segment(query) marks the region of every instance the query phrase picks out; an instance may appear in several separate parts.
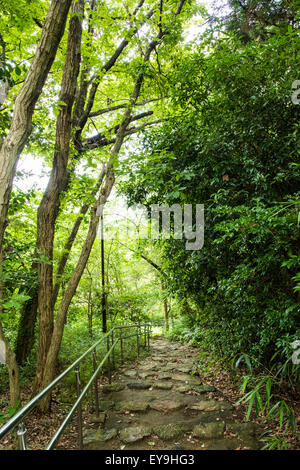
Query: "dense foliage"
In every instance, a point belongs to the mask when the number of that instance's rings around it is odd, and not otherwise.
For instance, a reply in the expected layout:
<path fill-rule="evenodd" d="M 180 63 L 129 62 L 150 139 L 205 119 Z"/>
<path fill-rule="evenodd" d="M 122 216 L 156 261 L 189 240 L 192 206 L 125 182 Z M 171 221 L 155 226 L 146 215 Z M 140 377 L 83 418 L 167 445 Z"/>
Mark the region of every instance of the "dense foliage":
<path fill-rule="evenodd" d="M 257 413 L 265 414 L 283 381 L 292 400 L 300 388 L 300 368 L 291 361 L 294 340 L 300 339 L 300 278 L 299 233 L 300 219 L 299 106 L 292 98 L 299 68 L 299 0 L 222 0 L 214 2 L 220 6 L 208 15 L 198 1 L 186 0 L 106 2 L 76 0 L 62 22 L 59 47 L 52 44 L 52 57 L 39 79 L 39 66 L 34 60 L 41 51 L 36 46 L 47 33 L 47 12 L 58 0 L 0 0 L 0 139 L 1 165 L 0 207 L 0 266 L 0 338 L 8 352 L 7 368 L 0 368 L 2 392 L 10 388 L 12 406 L 19 402 L 18 364 L 21 371 L 21 385 L 34 385 L 35 393 L 51 382 L 58 369 L 71 362 L 101 334 L 102 318 L 107 310 L 107 326 L 165 318 L 166 326 L 173 325 L 169 337 L 191 342 L 229 367 L 246 365 L 248 373 L 241 388 L 251 406 L 255 403 Z M 142 240 L 128 234 L 124 196 L 130 204 L 205 205 L 204 245 L 201 250 L 187 251 L 185 239 Z M 48 179 L 47 185 L 29 186 L 34 157 Z M 278 401 L 273 407 L 294 426 L 294 416 L 285 400 Z M 101 240 L 97 236 L 101 221 L 99 207 L 104 207 L 104 276 L 102 280 Z M 21 151 L 26 170 L 19 170 L 18 163 Z M 5 161 L 10 154 L 11 180 Z M 35 82 L 28 98 L 25 91 Z M 27 99 L 19 99 L 24 89 Z"/>
<path fill-rule="evenodd" d="M 139 202 L 148 205 L 155 203 L 205 204 L 205 243 L 201 251 L 187 251 L 184 242 L 174 240 L 162 242 L 164 250 L 164 266 L 168 274 L 169 289 L 180 296 L 193 299 L 198 307 L 196 315 L 190 317 L 190 326 L 197 327 L 198 340 L 228 359 L 243 352 L 266 364 L 278 350 L 285 360 L 290 358 L 292 351 L 290 343 L 299 337 L 299 241 L 299 108 L 291 102 L 291 91 L 299 61 L 297 53 L 298 38 L 292 27 L 281 27 L 264 41 L 256 40 L 245 43 L 232 33 L 216 39 L 206 37 L 199 46 L 174 55 L 171 79 L 173 103 L 177 110 L 178 117 L 164 124 L 159 131 L 148 133 L 140 150 L 129 159 L 129 177 L 123 185 L 131 202 Z"/>

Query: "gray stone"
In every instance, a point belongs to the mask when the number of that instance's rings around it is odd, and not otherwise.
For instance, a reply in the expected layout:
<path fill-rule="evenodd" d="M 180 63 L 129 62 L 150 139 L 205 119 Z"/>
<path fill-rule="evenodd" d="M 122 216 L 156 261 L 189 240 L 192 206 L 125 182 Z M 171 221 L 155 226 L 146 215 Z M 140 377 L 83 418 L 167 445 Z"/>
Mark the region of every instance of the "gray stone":
<path fill-rule="evenodd" d="M 173 364 L 169 364 L 164 366 L 163 365 L 161 369 L 165 371 L 171 371 L 175 369 L 177 370 L 178 365 L 179 364 L 175 363 Z"/>
<path fill-rule="evenodd" d="M 152 357 L 153 361 L 161 362 L 165 362 L 165 357 L 158 356 L 154 356 Z"/>
<path fill-rule="evenodd" d="M 170 450 L 184 450 L 184 447 L 181 445 L 175 445 L 171 447 Z"/>
<path fill-rule="evenodd" d="M 223 437 L 225 429 L 225 423 L 219 422 L 213 422 L 209 423 L 203 423 L 196 425 L 193 429 L 193 435 L 196 437 L 204 439 L 215 439 Z"/>
<path fill-rule="evenodd" d="M 91 418 L 91 422 L 94 423 L 104 424 L 106 419 L 106 414 L 105 412 L 101 412 L 100 414 L 99 412 L 99 416 L 96 416 L 96 415 Z"/>
<path fill-rule="evenodd" d="M 106 430 L 100 430 L 102 431 L 100 434 L 100 431 L 97 431 L 97 438 L 99 437 L 100 439 L 98 440 L 102 440 L 105 442 L 117 436 L 117 430 L 114 428 Z"/>
<path fill-rule="evenodd" d="M 201 385 L 197 386 L 193 386 L 193 390 L 194 390 L 199 393 L 207 393 L 216 391 L 216 388 L 214 386 L 204 385 Z"/>
<path fill-rule="evenodd" d="M 158 381 L 153 384 L 153 388 L 164 390 L 168 390 L 172 389 L 173 385 L 173 384 L 169 382 L 159 381 Z"/>
<path fill-rule="evenodd" d="M 170 400 L 156 400 L 152 402 L 151 401 L 150 406 L 151 408 L 158 411 L 172 411 L 177 410 L 184 406 L 185 405 L 181 402 L 178 402 Z"/>
<path fill-rule="evenodd" d="M 114 428 L 106 430 L 101 429 L 94 431 L 88 432 L 84 438 L 83 443 L 86 447 L 86 445 L 95 444 L 98 442 L 105 442 L 117 436 L 117 430 Z"/>
<path fill-rule="evenodd" d="M 154 363 L 145 364 L 139 367 L 139 369 L 141 369 L 143 371 L 153 370 L 153 371 L 158 369 L 158 368 L 157 364 L 153 362 Z"/>
<path fill-rule="evenodd" d="M 173 376 L 169 373 L 159 373 L 158 376 L 161 380 L 168 380 L 173 378 Z"/>
<path fill-rule="evenodd" d="M 189 375 L 190 374 L 176 374 L 172 377 L 173 379 L 174 380 L 184 382 L 190 385 L 201 385 L 201 379 L 197 377 Z"/>
<path fill-rule="evenodd" d="M 139 374 L 138 374 L 140 378 L 144 378 L 143 379 L 148 377 L 152 377 L 158 374 L 154 371 L 148 371 L 146 372 L 139 372 Z"/>
<path fill-rule="evenodd" d="M 170 440 L 175 439 L 180 437 L 188 430 L 187 426 L 170 423 L 166 425 L 154 426 L 153 431 L 160 439 L 165 440 Z"/>
<path fill-rule="evenodd" d="M 121 391 L 126 387 L 122 384 L 118 383 L 114 383 L 110 384 L 107 384 L 102 386 L 102 389 L 103 393 L 108 393 Z"/>
<path fill-rule="evenodd" d="M 179 392 L 180 393 L 186 393 L 190 391 L 191 390 L 191 386 L 189 385 L 183 385 L 176 387 L 175 391 Z"/>
<path fill-rule="evenodd" d="M 149 389 L 151 387 L 151 383 L 142 381 L 132 381 L 127 383 L 128 388 L 133 389 Z"/>
<path fill-rule="evenodd" d="M 260 428 L 258 424 L 250 422 L 245 422 L 247 423 L 227 423 L 226 426 L 226 430 L 233 433 L 238 435 L 240 437 L 248 437 L 248 436 L 252 437 L 256 436 L 259 432 Z"/>
<path fill-rule="evenodd" d="M 129 443 L 135 442 L 141 440 L 145 437 L 150 436 L 152 431 L 151 428 L 141 427 L 129 427 L 120 431 L 120 438 L 122 442 Z"/>
<path fill-rule="evenodd" d="M 177 371 L 182 373 L 187 374 L 191 371 L 192 367 L 190 366 L 180 366 L 182 367 L 177 367 Z"/>
<path fill-rule="evenodd" d="M 136 370 L 126 370 L 128 371 L 124 371 L 124 375 L 127 377 L 136 377 L 138 375 L 138 371 Z"/>
<path fill-rule="evenodd" d="M 197 402 L 191 405 L 189 405 L 189 409 L 193 410 L 202 411 L 214 411 L 231 410 L 234 408 L 233 407 L 230 403 L 221 401 L 210 400 L 204 401 L 205 400 Z"/>
<path fill-rule="evenodd" d="M 131 401 L 122 401 L 116 404 L 116 409 L 120 411 L 128 411 L 139 412 L 143 412 L 147 410 L 149 406 L 149 403 L 145 402 Z"/>
<path fill-rule="evenodd" d="M 115 406 L 115 402 L 111 401 L 104 400 L 100 400 L 99 403 L 99 411 L 106 411 L 113 408 Z"/>

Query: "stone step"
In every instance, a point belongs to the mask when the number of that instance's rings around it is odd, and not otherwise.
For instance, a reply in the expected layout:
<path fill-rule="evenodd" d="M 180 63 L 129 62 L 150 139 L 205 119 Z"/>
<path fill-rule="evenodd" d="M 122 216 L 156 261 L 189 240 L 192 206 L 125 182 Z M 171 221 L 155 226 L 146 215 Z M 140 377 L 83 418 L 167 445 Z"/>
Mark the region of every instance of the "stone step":
<path fill-rule="evenodd" d="M 148 402 L 138 401 L 121 401 L 115 404 L 115 409 L 119 411 L 144 412 L 149 408 L 149 404 Z"/>
<path fill-rule="evenodd" d="M 235 408 L 229 403 L 224 401 L 208 400 L 202 400 L 188 406 L 189 409 L 192 410 L 209 412 L 210 411 L 219 411 L 228 410 L 232 410 Z"/>
<path fill-rule="evenodd" d="M 259 429 L 255 423 L 241 423 L 235 422 L 232 412 L 234 408 L 232 404 L 226 401 L 217 399 L 220 395 L 216 388 L 202 383 L 201 378 L 192 373 L 196 368 L 197 350 L 183 345 L 169 342 L 164 339 L 153 339 L 154 347 L 151 352 L 151 356 L 144 359 L 140 358 L 136 366 L 128 363 L 118 373 L 113 375 L 113 383 L 100 386 L 99 415 L 90 418 L 92 428 L 84 431 L 84 447 L 88 449 L 143 449 L 150 450 L 154 444 L 155 449 L 214 449 L 259 448 L 258 437 Z"/>

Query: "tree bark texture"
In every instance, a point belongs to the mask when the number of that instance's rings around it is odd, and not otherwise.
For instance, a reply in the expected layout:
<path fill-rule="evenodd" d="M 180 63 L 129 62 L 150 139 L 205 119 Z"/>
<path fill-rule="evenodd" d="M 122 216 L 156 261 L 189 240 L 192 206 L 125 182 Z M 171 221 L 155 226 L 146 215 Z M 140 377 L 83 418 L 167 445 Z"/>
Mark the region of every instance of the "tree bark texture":
<path fill-rule="evenodd" d="M 56 124 L 56 140 L 52 171 L 49 182 L 38 209 L 37 224 L 37 245 L 38 255 L 48 258 L 38 263 L 38 300 L 39 322 L 39 335 L 37 359 L 36 384 L 37 389 L 41 382 L 46 358 L 50 343 L 53 329 L 53 313 L 54 309 L 53 300 L 53 249 L 55 225 L 60 203 L 60 196 L 68 184 L 68 167 L 72 125 L 72 112 L 77 86 L 77 79 L 79 74 L 81 59 L 81 46 L 82 24 L 84 9 L 84 0 L 79 0 L 72 6 L 72 15 L 70 19 L 67 49 L 59 99 L 62 103 Z"/>

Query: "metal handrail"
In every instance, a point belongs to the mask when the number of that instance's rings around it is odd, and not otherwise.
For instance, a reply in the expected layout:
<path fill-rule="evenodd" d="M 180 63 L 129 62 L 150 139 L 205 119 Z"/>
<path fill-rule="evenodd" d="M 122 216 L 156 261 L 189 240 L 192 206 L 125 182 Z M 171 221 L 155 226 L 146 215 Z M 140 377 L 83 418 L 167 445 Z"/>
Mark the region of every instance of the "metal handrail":
<path fill-rule="evenodd" d="M 138 332 L 144 327 L 145 344 L 150 348 L 150 344 L 151 324 L 142 324 L 114 326 L 98 340 L 62 373 L 22 408 L 5 424 L 0 429 L 0 440 L 4 437 L 19 424 L 19 429 L 17 433 L 19 450 L 26 450 L 26 441 L 25 437 L 26 431 L 23 420 L 30 412 L 47 394 L 51 392 L 56 385 L 75 368 L 77 385 L 77 399 L 68 414 L 59 428 L 55 433 L 49 444 L 47 445 L 46 450 L 52 449 L 77 409 L 79 409 L 78 429 L 79 431 L 79 448 L 82 449 L 82 431 L 81 408 L 81 402 L 91 387 L 94 382 L 95 389 L 95 402 L 96 414 L 98 417 L 99 409 L 97 382 L 98 376 L 106 361 L 108 364 L 108 370 L 109 382 L 111 382 L 111 367 L 110 358 L 111 354 L 114 364 L 114 350 L 117 344 L 120 343 L 121 349 L 121 362 L 124 362 L 123 343 L 124 340 L 135 336 L 137 337 L 137 355 L 139 355 L 139 337 L 144 334 Z M 93 357 L 94 373 L 84 388 L 80 393 L 80 371 L 79 364 L 93 351 Z M 107 352 L 99 365 L 97 365 L 96 352 L 97 347 L 106 339 L 107 343 Z M 137 332 L 134 335 L 126 336 L 121 335 L 123 328 L 136 328 Z M 121 336 L 114 340 L 114 332 L 119 330 Z M 110 335 L 112 338 L 112 343 L 110 347 Z"/>
<path fill-rule="evenodd" d="M 46 450 L 51 450 L 61 435 L 63 431 L 71 419 L 74 413 L 93 383 L 104 363 L 112 351 L 115 347 L 118 341 L 116 341 L 107 353 L 92 376 L 79 396 L 71 409 L 61 425 L 55 434 L 46 448 Z"/>
<path fill-rule="evenodd" d="M 94 349 L 108 336 L 110 335 L 111 330 L 103 336 L 81 356 L 72 364 L 61 374 L 55 379 L 44 389 L 32 399 L 22 408 L 4 425 L 0 429 L 0 439 L 2 438 L 17 425 L 21 422 L 22 419 L 26 417 L 31 410 L 39 403 L 42 398 L 46 395 L 70 372 Z"/>

